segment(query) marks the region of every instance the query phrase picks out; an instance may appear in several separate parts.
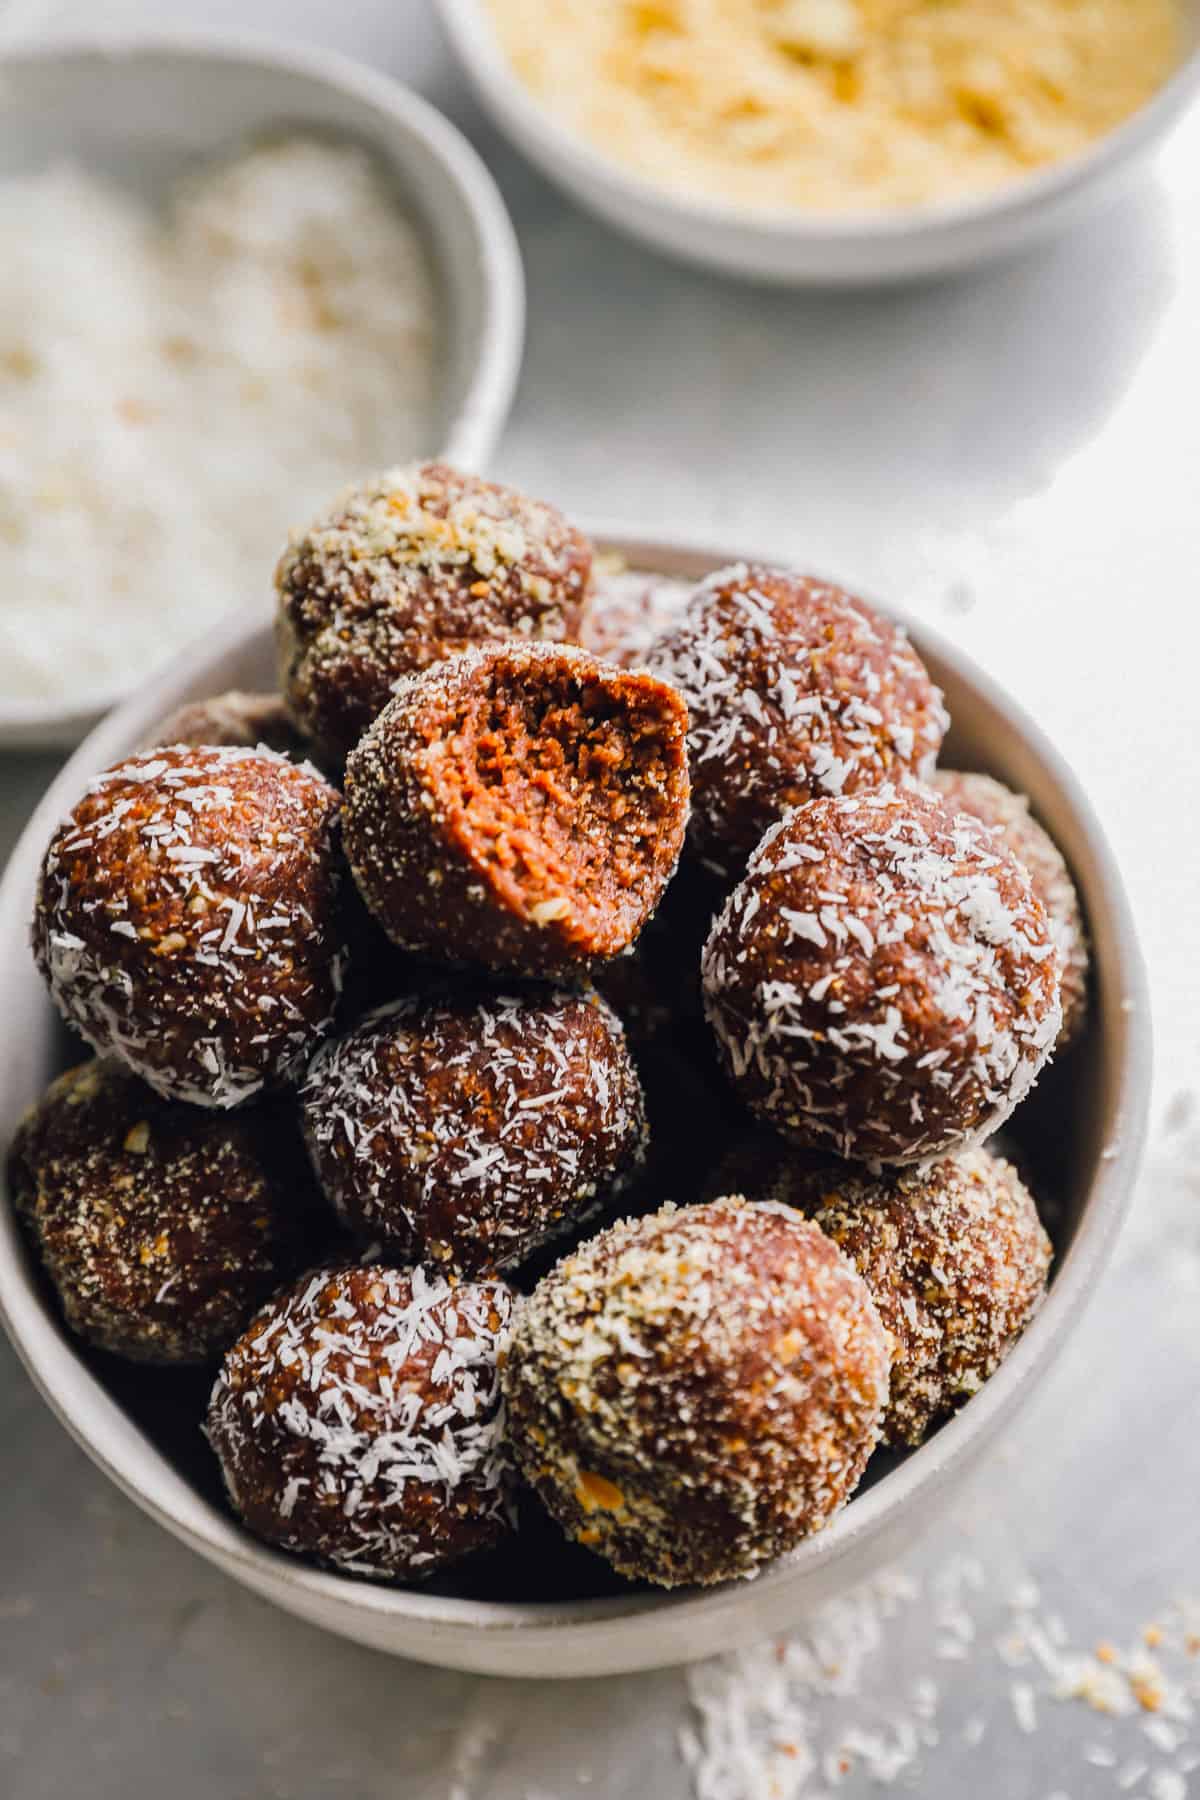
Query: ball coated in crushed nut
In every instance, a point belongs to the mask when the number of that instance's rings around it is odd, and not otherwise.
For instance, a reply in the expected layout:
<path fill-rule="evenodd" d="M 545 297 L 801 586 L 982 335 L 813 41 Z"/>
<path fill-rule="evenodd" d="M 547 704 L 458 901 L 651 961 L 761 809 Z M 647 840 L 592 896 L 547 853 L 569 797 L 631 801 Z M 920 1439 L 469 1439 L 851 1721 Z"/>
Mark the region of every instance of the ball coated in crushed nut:
<path fill-rule="evenodd" d="M 332 767 L 341 761 L 390 699 L 397 679 L 474 644 L 512 639 L 569 641 L 577 630 L 591 565 L 591 546 L 553 507 L 438 462 L 394 469 L 340 495 L 329 511 L 307 529 L 295 533 L 276 570 L 277 632 L 283 689 L 296 722 Z"/>
<path fill-rule="evenodd" d="M 1033 1200 L 1010 1163 L 986 1151 L 978 1150 L 877 1179 L 849 1167 L 813 1175 L 794 1167 L 768 1192 L 803 1209 L 853 1262 L 869 1288 L 893 1343 L 890 1395 L 883 1425 L 884 1439 L 898 1446 L 920 1444 L 933 1425 L 978 1392 L 1013 1348 L 1043 1300 L 1053 1251 Z"/>
<path fill-rule="evenodd" d="M 302 1266 L 314 1234 L 314 1191 L 293 1116 L 269 1106 L 226 1116 L 165 1101 L 111 1057 L 82 1064 L 59 1077 L 21 1123 L 9 1156 L 14 1204 L 26 1220 L 71 1329 L 92 1345 L 134 1361 L 169 1364 L 203 1363 L 220 1354 L 237 1336 L 259 1303 Z"/>
<path fill-rule="evenodd" d="M 606 1557 L 621 1573 L 668 1587 L 748 1576 L 827 1522 L 856 1486 L 878 1434 L 888 1381 L 888 1340 L 867 1289 L 849 1262 L 819 1230 L 788 1208 L 728 1199 L 617 1224 L 559 1263 L 521 1307 L 504 1379 L 514 1448 L 521 1471 L 567 1534 Z"/>

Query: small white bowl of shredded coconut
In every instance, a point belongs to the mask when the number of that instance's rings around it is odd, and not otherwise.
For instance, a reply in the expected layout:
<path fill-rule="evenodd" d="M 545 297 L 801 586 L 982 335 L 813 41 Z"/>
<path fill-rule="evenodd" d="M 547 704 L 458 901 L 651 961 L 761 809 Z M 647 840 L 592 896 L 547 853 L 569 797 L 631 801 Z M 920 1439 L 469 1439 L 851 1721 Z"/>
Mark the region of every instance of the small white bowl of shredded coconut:
<path fill-rule="evenodd" d="M 232 611 L 268 613 L 271 566 L 287 535 L 343 484 L 374 468 L 437 454 L 470 468 L 488 458 L 508 411 L 522 349 L 523 287 L 519 255 L 501 198 L 476 154 L 438 112 L 396 83 L 332 56 L 239 42 L 170 39 L 12 50 L 0 60 L 0 647 L 0 746 L 69 744 L 169 657 Z"/>

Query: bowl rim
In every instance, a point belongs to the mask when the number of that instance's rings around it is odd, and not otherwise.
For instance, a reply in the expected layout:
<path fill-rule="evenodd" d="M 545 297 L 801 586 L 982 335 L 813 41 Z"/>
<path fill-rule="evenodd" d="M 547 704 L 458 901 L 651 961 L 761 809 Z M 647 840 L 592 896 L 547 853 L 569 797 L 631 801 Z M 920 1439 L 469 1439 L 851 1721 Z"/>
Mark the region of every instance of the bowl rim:
<path fill-rule="evenodd" d="M 516 234 L 497 184 L 478 151 L 448 117 L 403 80 L 367 66 L 340 51 L 277 39 L 265 32 L 166 27 L 130 30 L 98 28 L 47 38 L 18 39 L 0 46 L 0 85 L 19 74 L 21 67 L 73 62 L 93 65 L 93 73 L 102 77 L 106 64 L 170 58 L 192 66 L 282 72 L 341 93 L 357 105 L 365 123 L 369 116 L 390 118 L 415 140 L 450 179 L 477 243 L 476 276 L 481 303 L 481 319 L 473 374 L 437 445 L 425 457 L 477 471 L 490 459 L 511 412 L 523 358 L 526 308 L 524 268 Z M 93 688 L 62 705 L 29 698 L 0 700 L 0 747 L 32 748 L 71 743 L 129 695 L 129 686 Z M 347 482 L 360 471 L 346 470 Z"/>
<path fill-rule="evenodd" d="M 769 1566 L 751 1583 L 560 1602 L 502 1602 L 461 1599 L 358 1581 L 318 1569 L 258 1543 L 192 1489 L 161 1457 L 78 1357 L 63 1327 L 37 1291 L 21 1256 L 9 1207 L 0 1220 L 0 1318 L 36 1388 L 76 1442 L 130 1499 L 176 1537 L 260 1594 L 347 1635 L 359 1635 L 346 1621 L 403 1621 L 405 1628 L 427 1628 L 429 1638 L 391 1647 L 447 1666 L 476 1667 L 465 1646 L 480 1635 L 519 1637 L 528 1648 L 572 1641 L 562 1669 L 541 1666 L 542 1675 L 578 1673 L 577 1647 L 591 1638 L 606 1669 L 655 1667 L 668 1660 L 647 1643 L 663 1614 L 686 1617 L 698 1657 L 724 1645 L 705 1628 L 750 1610 L 764 1596 L 795 1593 L 795 1613 L 803 1611 L 805 1577 L 847 1558 L 925 1495 L 930 1501 L 955 1465 L 966 1466 L 1051 1365 L 1097 1283 L 1129 1205 L 1146 1130 L 1150 1087 L 1151 1031 L 1146 977 L 1123 884 L 1103 831 L 1069 768 L 1025 711 L 956 647 L 890 605 L 885 611 L 912 632 L 915 646 L 952 670 L 996 721 L 1015 734 L 1058 792 L 1088 848 L 1112 942 L 1105 1030 L 1116 1034 L 1115 1082 L 1097 1146 L 1095 1171 L 1077 1231 L 1040 1311 L 994 1376 L 933 1438 L 838 1514 L 827 1528 Z M 91 774 L 110 763 L 197 683 L 195 649 L 174 661 L 89 735 L 48 788 L 17 843 L 0 884 L 0 929 L 10 946 L 0 958 L 0 997 L 26 931 L 32 881 L 48 836 Z M 609 522 L 584 521 L 599 549 L 616 551 L 636 568 L 688 560 L 697 571 L 764 557 L 686 537 L 656 539 Z M 260 637 L 270 622 L 267 610 L 223 624 L 206 642 L 205 671 Z M 55 1370 L 72 1369 L 89 1393 L 87 1417 L 56 1390 Z M 161 1490 L 173 1483 L 183 1489 L 191 1519 L 180 1517 Z"/>
<path fill-rule="evenodd" d="M 609 202 L 666 217 L 689 227 L 698 242 L 711 232 L 740 236 L 742 240 L 812 247 L 827 245 L 843 248 L 898 242 L 920 244 L 961 228 L 1004 224 L 1078 193 L 1167 131 L 1200 88 L 1200 42 L 1184 54 L 1163 83 L 1138 109 L 1079 153 L 1033 171 L 997 189 L 903 209 L 866 208 L 844 213 L 775 206 L 758 208 L 679 192 L 639 176 L 557 119 L 521 81 L 506 58 L 482 0 L 432 0 L 447 36 L 464 68 L 495 117 L 523 149 L 562 170 L 562 180 L 577 190 L 581 185 L 602 190 Z"/>

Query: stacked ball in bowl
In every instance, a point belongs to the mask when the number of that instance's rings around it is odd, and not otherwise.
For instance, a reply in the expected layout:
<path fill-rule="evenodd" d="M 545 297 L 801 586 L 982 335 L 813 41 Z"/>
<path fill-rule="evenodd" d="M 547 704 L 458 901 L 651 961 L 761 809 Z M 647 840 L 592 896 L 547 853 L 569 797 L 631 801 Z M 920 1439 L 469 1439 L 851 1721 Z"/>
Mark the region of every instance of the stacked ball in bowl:
<path fill-rule="evenodd" d="M 260 1539 L 356 1575 L 419 1582 L 486 1548 L 502 1557 L 538 1509 L 623 1576 L 669 1586 L 747 1576 L 825 1524 L 855 1489 L 877 1444 L 915 1446 L 989 1377 L 1038 1308 L 1051 1248 L 1022 1177 L 986 1144 L 1083 1021 L 1087 950 L 1063 859 L 1018 798 L 987 778 L 936 769 L 947 721 L 940 696 L 901 631 L 858 599 L 784 569 L 737 565 L 682 593 L 596 571 L 588 542 L 551 507 L 437 464 L 387 473 L 296 534 L 277 571 L 281 696 L 220 695 L 164 723 L 157 742 L 93 780 L 46 850 L 34 918 L 34 953 L 58 1006 L 97 1055 L 58 1079 L 23 1123 L 11 1151 L 12 1190 L 71 1330 L 105 1354 L 216 1371 L 204 1425 L 234 1511 Z"/>

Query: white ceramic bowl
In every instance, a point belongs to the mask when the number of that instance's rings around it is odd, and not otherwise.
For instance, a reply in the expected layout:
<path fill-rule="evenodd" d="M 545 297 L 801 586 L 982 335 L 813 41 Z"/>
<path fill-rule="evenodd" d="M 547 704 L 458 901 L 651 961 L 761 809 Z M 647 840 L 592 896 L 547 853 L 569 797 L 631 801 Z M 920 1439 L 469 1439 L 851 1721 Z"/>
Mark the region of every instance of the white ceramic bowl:
<path fill-rule="evenodd" d="M 632 174 L 551 116 L 514 74 L 480 0 L 436 0 L 443 25 L 481 101 L 496 122 L 549 178 L 612 226 L 685 261 L 735 275 L 801 288 L 887 284 L 964 269 L 1012 252 L 1054 232 L 1117 189 L 1156 146 L 1191 99 L 1200 80 L 1200 0 L 1182 0 L 1185 55 L 1178 69 L 1147 105 L 1082 156 L 1036 173 L 994 194 L 904 212 L 882 211 L 842 215 L 779 209 L 752 210 L 673 194 Z"/>
<path fill-rule="evenodd" d="M 253 38 L 138 34 L 135 38 L 15 46 L 0 56 L 0 178 L 70 156 L 154 200 L 190 165 L 276 126 L 323 131 L 363 143 L 378 157 L 426 241 L 440 291 L 444 352 L 438 424 L 426 451 L 471 469 L 487 463 L 507 416 L 520 366 L 524 325 L 524 284 L 518 247 L 501 197 L 483 163 L 455 127 L 425 101 L 398 83 L 325 50 L 307 50 Z M 73 745 L 129 688 L 93 693 L 74 707 L 48 706 L 41 700 L 0 700 L 0 748 Z M 347 482 L 363 472 L 347 468 Z"/>
<path fill-rule="evenodd" d="M 1121 881 L 1096 821 L 1066 768 L 1032 723 L 963 657 L 918 629 L 912 637 L 945 691 L 954 719 L 946 766 L 983 767 L 1027 794 L 1070 860 L 1088 917 L 1096 972 L 1088 1041 L 1048 1074 L 1016 1118 L 1014 1137 L 1028 1145 L 1040 1115 L 1056 1150 L 1060 1255 L 1048 1301 L 1010 1357 L 978 1396 L 924 1446 L 880 1475 L 819 1535 L 751 1581 L 702 1591 L 512 1604 L 394 1588 L 327 1573 L 256 1543 L 226 1514 L 197 1427 L 204 1390 L 180 1372 L 139 1377 L 82 1356 L 49 1303 L 7 1205 L 0 1204 L 0 1313 L 31 1376 L 66 1428 L 124 1492 L 166 1528 L 241 1583 L 293 1613 L 361 1643 L 435 1664 L 512 1676 L 592 1676 L 695 1659 L 795 1625 L 808 1610 L 899 1553 L 936 1518 L 984 1448 L 997 1437 L 1063 1349 L 1108 1257 L 1131 1190 L 1144 1128 L 1150 1073 L 1149 1014 L 1143 974 Z M 182 659 L 93 733 L 53 784 L 14 853 L 0 890 L 0 1140 L 6 1146 L 22 1112 L 60 1068 L 84 1054 L 62 1031 L 28 954 L 28 928 L 37 867 L 50 834 L 93 774 L 139 744 L 168 709 L 233 685 L 260 687 L 273 676 L 266 616 L 226 627 L 201 655 Z M 737 556 L 596 534 L 637 566 L 692 579 Z"/>

